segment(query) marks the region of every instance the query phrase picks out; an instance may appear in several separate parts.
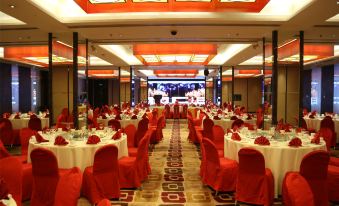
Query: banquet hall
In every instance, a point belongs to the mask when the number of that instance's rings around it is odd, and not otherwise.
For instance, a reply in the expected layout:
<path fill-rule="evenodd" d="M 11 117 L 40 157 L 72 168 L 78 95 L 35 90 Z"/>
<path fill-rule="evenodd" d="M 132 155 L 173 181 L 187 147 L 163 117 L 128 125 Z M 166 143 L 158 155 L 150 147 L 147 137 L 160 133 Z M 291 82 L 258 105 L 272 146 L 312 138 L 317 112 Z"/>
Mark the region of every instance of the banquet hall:
<path fill-rule="evenodd" d="M 0 206 L 128 206 L 204 206 L 223 205 L 328 206 L 339 205 L 339 0 L 334 0 L 0 0 Z"/>

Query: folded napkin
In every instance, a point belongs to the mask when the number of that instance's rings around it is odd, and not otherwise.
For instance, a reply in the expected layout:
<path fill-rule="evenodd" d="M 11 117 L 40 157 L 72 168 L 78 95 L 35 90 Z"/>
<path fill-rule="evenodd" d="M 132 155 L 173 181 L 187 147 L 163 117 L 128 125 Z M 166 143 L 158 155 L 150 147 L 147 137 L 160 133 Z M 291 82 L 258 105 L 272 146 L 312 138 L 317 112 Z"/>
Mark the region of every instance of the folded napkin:
<path fill-rule="evenodd" d="M 46 113 L 45 116 L 45 118 L 49 118 L 49 113 Z"/>
<path fill-rule="evenodd" d="M 290 139 L 289 146 L 295 147 L 299 147 L 302 146 L 302 141 L 297 137 L 293 138 L 291 141 Z"/>
<path fill-rule="evenodd" d="M 140 112 L 138 111 L 140 110 L 136 109 L 132 112 L 136 115 Z"/>
<path fill-rule="evenodd" d="M 247 120 L 251 120 L 252 119 L 251 115 L 248 115 L 246 119 Z"/>
<path fill-rule="evenodd" d="M 102 119 L 107 119 L 106 115 L 104 114 L 101 115 Z"/>
<path fill-rule="evenodd" d="M 3 118 L 7 119 L 12 115 L 9 113 L 4 113 L 3 116 Z"/>
<path fill-rule="evenodd" d="M 311 114 L 312 115 L 309 115 L 310 120 L 311 119 L 314 119 L 315 117 L 315 116 Z"/>
<path fill-rule="evenodd" d="M 291 132 L 290 128 L 288 127 L 286 127 L 285 130 L 285 132 Z"/>
<path fill-rule="evenodd" d="M 100 142 L 101 141 L 99 137 L 96 135 L 93 135 L 89 136 L 86 144 L 96 144 Z"/>
<path fill-rule="evenodd" d="M 318 133 L 317 132 L 311 141 L 312 144 L 320 144 L 320 134 Z"/>
<path fill-rule="evenodd" d="M 215 120 L 221 120 L 221 117 L 220 119 L 217 115 L 212 118 Z"/>
<path fill-rule="evenodd" d="M 239 134 L 235 132 L 234 132 L 231 137 L 231 139 L 237 141 L 241 141 L 241 138 Z"/>
<path fill-rule="evenodd" d="M 16 119 L 20 119 L 20 115 L 18 114 L 16 114 L 14 118 Z"/>
<path fill-rule="evenodd" d="M 226 134 L 230 133 L 233 133 L 233 131 L 229 128 L 227 128 L 226 133 Z"/>
<path fill-rule="evenodd" d="M 122 132 L 123 131 L 119 130 L 112 136 L 112 139 L 116 140 L 121 138 L 122 134 Z"/>
<path fill-rule="evenodd" d="M 137 119 L 137 115 L 134 114 L 131 118 L 132 119 Z"/>
<path fill-rule="evenodd" d="M 68 143 L 63 137 L 59 135 L 59 137 L 58 135 L 55 139 L 54 145 L 58 145 L 63 146 L 67 145 Z"/>
<path fill-rule="evenodd" d="M 49 142 L 49 141 L 45 139 L 37 132 L 35 135 L 35 138 L 38 143 L 45 142 Z"/>
<path fill-rule="evenodd" d="M 30 114 L 30 119 L 38 118 L 37 115 L 33 114 L 31 116 Z"/>
<path fill-rule="evenodd" d="M 233 120 L 237 120 L 238 118 L 235 116 L 233 116 L 229 119 Z"/>
<path fill-rule="evenodd" d="M 297 128 L 296 131 L 296 133 L 298 133 L 302 132 L 303 128 Z"/>
<path fill-rule="evenodd" d="M 257 137 L 254 142 L 254 144 L 263 145 L 270 145 L 270 141 L 264 136 L 259 136 L 261 137 Z"/>
<path fill-rule="evenodd" d="M 220 108 L 217 112 L 217 114 L 222 114 L 223 112 Z"/>
<path fill-rule="evenodd" d="M 0 200 L 5 199 L 7 199 L 9 192 L 8 186 L 7 185 L 4 179 L 4 178 L 1 177 L 0 180 Z"/>

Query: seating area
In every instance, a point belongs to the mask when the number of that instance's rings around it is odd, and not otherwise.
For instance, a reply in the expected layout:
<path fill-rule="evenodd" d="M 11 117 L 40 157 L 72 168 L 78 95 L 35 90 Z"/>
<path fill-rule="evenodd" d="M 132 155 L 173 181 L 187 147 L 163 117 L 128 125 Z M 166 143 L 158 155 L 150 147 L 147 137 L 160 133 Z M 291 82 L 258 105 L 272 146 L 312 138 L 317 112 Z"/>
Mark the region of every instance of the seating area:
<path fill-rule="evenodd" d="M 339 23 L 338 0 L 0 0 L 0 206 L 221 206 L 225 205 L 248 206 L 339 206 Z"/>

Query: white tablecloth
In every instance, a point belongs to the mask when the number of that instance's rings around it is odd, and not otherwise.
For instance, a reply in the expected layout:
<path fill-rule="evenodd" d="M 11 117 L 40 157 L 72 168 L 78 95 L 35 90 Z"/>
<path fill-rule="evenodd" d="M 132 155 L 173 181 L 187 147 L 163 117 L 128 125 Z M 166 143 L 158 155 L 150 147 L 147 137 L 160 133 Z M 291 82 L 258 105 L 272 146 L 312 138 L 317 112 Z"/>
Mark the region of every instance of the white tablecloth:
<path fill-rule="evenodd" d="M 304 117 L 304 119 L 306 123 L 308 128 L 312 128 L 316 130 L 316 131 L 320 130 L 320 124 L 323 119 L 322 117 L 318 118 L 310 119 L 312 118 Z M 339 119 L 333 119 L 334 123 L 335 130 L 337 138 L 337 143 L 339 143 Z"/>
<path fill-rule="evenodd" d="M 9 120 L 11 121 L 13 129 L 17 129 L 28 128 L 28 123 L 30 119 L 31 118 L 24 118 L 18 119 L 10 118 Z M 40 118 L 41 122 L 42 128 L 47 127 L 49 127 L 49 118 Z"/>
<path fill-rule="evenodd" d="M 132 124 L 137 128 L 138 126 L 138 122 L 139 124 L 140 119 L 128 119 L 130 120 L 125 119 L 124 120 L 120 120 L 121 127 L 124 128 L 128 125 L 131 124 Z M 108 125 L 108 123 L 110 119 L 106 119 L 98 118 L 97 121 L 98 123 L 104 125 L 102 126 L 107 127 Z M 79 120 L 79 128 L 81 128 L 81 126 L 85 126 L 84 121 L 80 123 L 80 118 Z"/>
<path fill-rule="evenodd" d="M 57 159 L 59 168 L 68 169 L 74 167 L 79 167 L 83 172 L 86 167 L 93 165 L 94 157 L 96 151 L 101 147 L 105 145 L 112 144 L 116 145 L 118 148 L 118 159 L 124 156 L 128 156 L 127 137 L 125 135 L 118 140 L 112 140 L 111 138 L 114 133 L 107 133 L 107 137 L 100 139 L 102 140 L 100 143 L 93 145 L 86 144 L 86 140 L 76 141 L 74 140 L 69 144 L 65 146 L 58 146 L 54 145 L 54 141 L 50 139 L 50 142 L 43 143 L 37 144 L 34 138 L 30 139 L 28 150 L 28 155 L 27 162 L 29 163 L 31 162 L 30 155 L 31 151 L 36 148 L 45 148 L 53 152 Z"/>
<path fill-rule="evenodd" d="M 223 119 L 219 120 L 213 120 L 214 124 L 214 125 L 218 125 L 222 127 L 224 130 L 225 132 L 227 129 L 231 129 L 232 124 L 234 121 L 235 120 L 226 119 Z M 256 125 L 256 123 L 254 119 L 250 119 L 252 120 L 242 120 L 245 122 L 251 124 Z"/>
<path fill-rule="evenodd" d="M 243 141 L 236 141 L 232 140 L 230 134 L 229 136 L 225 135 L 224 152 L 224 156 L 230 159 L 238 161 L 238 154 L 239 150 L 245 147 L 250 147 L 255 149 L 261 152 L 265 158 L 265 162 L 266 168 L 269 168 L 272 172 L 274 178 L 275 196 L 276 197 L 281 194 L 283 178 L 288 171 L 298 171 L 302 160 L 305 155 L 312 151 L 317 150 L 326 150 L 326 146 L 324 141 L 322 139 L 321 144 L 317 145 L 313 144 L 309 144 L 298 148 L 290 147 L 288 146 L 288 142 L 271 142 L 271 146 L 262 146 L 254 144 L 254 139 L 249 139 L 245 138 L 241 135 Z"/>

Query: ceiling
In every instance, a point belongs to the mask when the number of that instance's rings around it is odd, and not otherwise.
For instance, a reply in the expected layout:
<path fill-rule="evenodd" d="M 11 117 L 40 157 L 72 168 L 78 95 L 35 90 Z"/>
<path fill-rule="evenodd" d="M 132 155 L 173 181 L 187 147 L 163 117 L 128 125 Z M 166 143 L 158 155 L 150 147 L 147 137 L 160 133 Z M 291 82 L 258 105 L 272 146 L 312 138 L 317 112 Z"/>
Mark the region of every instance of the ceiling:
<path fill-rule="evenodd" d="M 190 11 L 178 11 L 174 9 L 166 10 L 159 9 L 160 4 L 172 5 L 175 0 L 170 0 L 166 3 L 135 3 L 135 7 L 149 5 L 153 6 L 151 11 L 137 10 L 128 10 L 122 6 L 120 11 L 110 10 L 95 12 L 89 12 L 78 5 L 81 0 L 1 0 L 0 9 L 0 47 L 17 46 L 47 45 L 48 32 L 52 32 L 54 40 L 72 45 L 72 32 L 78 32 L 82 44 L 86 38 L 90 41 L 89 52 L 93 59 L 93 69 L 123 66 L 140 66 L 140 70 L 149 70 L 178 68 L 190 70 L 195 69 L 201 73 L 205 66 L 221 66 L 228 67 L 233 66 L 250 68 L 262 64 L 260 57 L 262 53 L 262 39 L 265 38 L 270 43 L 273 30 L 277 30 L 279 34 L 278 39 L 280 45 L 295 39 L 301 30 L 305 31 L 305 41 L 310 43 L 339 44 L 339 5 L 337 0 L 281 0 L 238 2 L 242 5 L 264 2 L 263 7 L 256 10 L 249 6 L 253 10 L 228 9 L 220 10 L 214 9 L 216 0 L 204 3 L 198 2 L 190 2 L 186 5 L 205 5 L 210 4 L 209 10 L 201 6 L 200 10 Z M 193 59 L 197 52 L 191 51 L 184 54 L 177 52 L 164 52 L 160 54 L 158 50 L 149 54 L 135 54 L 135 46 L 140 45 L 156 45 L 160 47 L 166 44 L 171 44 L 180 47 L 190 44 L 202 49 L 205 44 L 215 45 L 216 53 L 208 53 L 200 55 L 208 55 L 204 62 L 196 65 L 190 63 L 186 64 L 187 59 L 193 63 Z M 178 60 L 172 62 L 173 59 L 185 59 L 185 65 L 178 64 Z M 160 63 L 162 58 L 171 59 L 171 63 Z M 132 4 L 132 0 L 125 0 L 126 4 Z M 103 63 L 99 60 L 105 61 L 105 65 L 101 65 L 95 61 Z M 151 63 L 157 59 L 158 63 Z M 179 2 L 184 5 L 188 2 Z"/>

